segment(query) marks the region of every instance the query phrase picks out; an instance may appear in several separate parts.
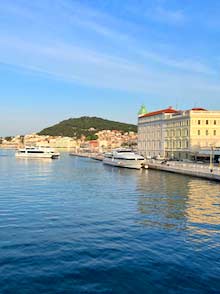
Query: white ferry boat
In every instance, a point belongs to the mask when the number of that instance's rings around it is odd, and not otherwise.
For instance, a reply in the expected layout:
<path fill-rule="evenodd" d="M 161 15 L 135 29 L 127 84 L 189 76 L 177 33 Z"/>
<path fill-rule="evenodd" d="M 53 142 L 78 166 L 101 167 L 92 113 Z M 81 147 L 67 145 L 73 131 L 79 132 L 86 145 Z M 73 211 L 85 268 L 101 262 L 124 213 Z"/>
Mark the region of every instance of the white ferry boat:
<path fill-rule="evenodd" d="M 103 161 L 104 164 L 110 165 L 118 167 L 121 167 L 135 169 L 147 168 L 146 162 L 144 157 L 137 154 L 131 150 L 129 149 L 116 149 L 109 153 L 105 153 Z"/>
<path fill-rule="evenodd" d="M 21 158 L 49 158 L 54 159 L 59 157 L 60 155 L 60 153 L 53 151 L 55 150 L 49 147 L 24 147 L 26 148 L 18 149 L 18 150 L 15 155 L 16 157 Z"/>

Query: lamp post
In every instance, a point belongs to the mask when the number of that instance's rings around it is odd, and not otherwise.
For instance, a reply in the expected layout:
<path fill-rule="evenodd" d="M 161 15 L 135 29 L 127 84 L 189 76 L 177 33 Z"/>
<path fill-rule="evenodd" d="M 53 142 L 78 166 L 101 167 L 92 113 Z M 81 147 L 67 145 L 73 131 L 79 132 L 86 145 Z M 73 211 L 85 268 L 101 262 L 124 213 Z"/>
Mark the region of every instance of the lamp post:
<path fill-rule="evenodd" d="M 213 169 L 213 155 L 214 147 L 215 146 L 211 145 L 210 158 L 210 170 L 212 173 Z"/>
<path fill-rule="evenodd" d="M 173 146 L 173 140 L 171 140 L 171 159 L 173 160 L 174 159 Z"/>

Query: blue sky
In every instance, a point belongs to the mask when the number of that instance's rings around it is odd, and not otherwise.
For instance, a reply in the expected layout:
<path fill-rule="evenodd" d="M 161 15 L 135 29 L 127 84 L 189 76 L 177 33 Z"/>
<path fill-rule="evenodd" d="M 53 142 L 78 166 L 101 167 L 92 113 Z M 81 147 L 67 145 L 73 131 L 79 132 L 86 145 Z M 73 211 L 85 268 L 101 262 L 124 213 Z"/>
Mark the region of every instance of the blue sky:
<path fill-rule="evenodd" d="M 124 1 L 112 0 L 40 0 L 36 1 L 22 0 L 1 0 L 0 5 L 0 88 L 1 114 L 0 119 L 0 136 L 20 134 L 36 131 L 66 118 L 84 115 L 93 115 L 121 121 L 136 123 L 138 107 L 144 103 L 149 110 L 171 106 L 185 108 L 200 106 L 212 109 L 220 109 L 220 1 L 176 0 L 128 0 Z"/>

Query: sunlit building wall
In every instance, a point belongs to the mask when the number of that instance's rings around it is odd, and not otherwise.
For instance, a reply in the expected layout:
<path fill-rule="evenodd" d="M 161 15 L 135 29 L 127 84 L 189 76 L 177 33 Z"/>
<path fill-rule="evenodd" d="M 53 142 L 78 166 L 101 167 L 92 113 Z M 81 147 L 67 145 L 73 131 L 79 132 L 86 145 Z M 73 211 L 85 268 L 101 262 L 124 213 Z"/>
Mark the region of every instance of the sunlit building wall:
<path fill-rule="evenodd" d="M 211 147 L 216 148 L 220 147 L 220 111 L 210 111 L 200 108 L 194 108 L 190 110 L 182 111 L 178 111 L 170 107 L 166 109 L 139 115 L 138 120 L 138 152 L 146 157 L 152 157 L 156 156 L 180 159 L 189 159 L 196 155 L 202 154 L 202 152 L 210 151 Z"/>

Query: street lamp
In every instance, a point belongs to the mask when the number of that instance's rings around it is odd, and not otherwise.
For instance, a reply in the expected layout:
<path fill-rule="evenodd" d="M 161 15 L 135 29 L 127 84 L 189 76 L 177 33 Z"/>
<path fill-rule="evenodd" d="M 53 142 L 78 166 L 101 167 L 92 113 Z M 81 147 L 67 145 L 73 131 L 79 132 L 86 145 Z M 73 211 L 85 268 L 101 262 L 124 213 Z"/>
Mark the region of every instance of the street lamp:
<path fill-rule="evenodd" d="M 214 147 L 215 146 L 211 145 L 210 159 L 210 166 L 209 166 L 211 173 L 213 170 L 213 155 Z"/>
<path fill-rule="evenodd" d="M 173 145 L 173 140 L 171 140 L 171 157 L 172 161 L 174 158 Z"/>

